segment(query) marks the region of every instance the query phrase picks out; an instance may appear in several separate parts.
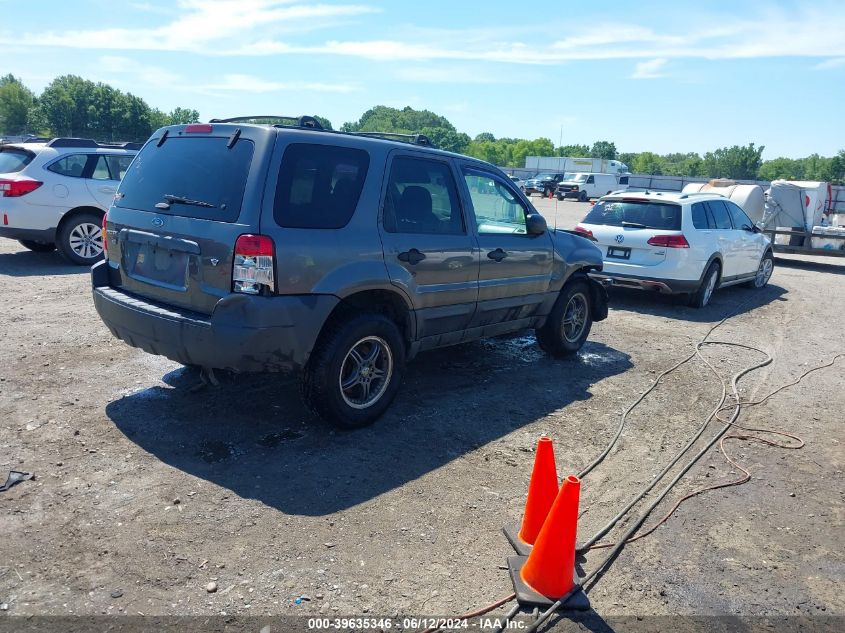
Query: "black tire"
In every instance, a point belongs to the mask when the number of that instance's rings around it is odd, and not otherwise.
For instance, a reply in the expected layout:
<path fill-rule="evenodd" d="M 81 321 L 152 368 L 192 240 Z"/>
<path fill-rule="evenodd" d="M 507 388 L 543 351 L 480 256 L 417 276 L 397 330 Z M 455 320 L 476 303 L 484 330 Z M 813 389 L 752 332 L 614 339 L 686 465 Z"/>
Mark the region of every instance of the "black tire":
<path fill-rule="evenodd" d="M 745 284 L 746 287 L 754 289 L 763 289 L 768 283 L 772 274 L 774 266 L 774 261 L 772 251 L 767 251 L 761 259 L 755 278 Z"/>
<path fill-rule="evenodd" d="M 588 198 L 586 191 L 582 191 L 579 193 L 578 200 L 581 202 L 586 202 Z"/>
<path fill-rule="evenodd" d="M 47 243 L 30 240 L 18 240 L 20 244 L 29 250 L 34 252 L 41 253 L 46 253 L 54 251 L 56 247 L 54 243 Z"/>
<path fill-rule="evenodd" d="M 559 201 L 563 201 L 565 198 L 564 194 L 560 193 L 558 193 L 557 196 L 556 196 Z"/>
<path fill-rule="evenodd" d="M 549 316 L 543 326 L 535 330 L 538 343 L 545 352 L 554 357 L 567 357 L 576 354 L 583 345 L 589 335 L 592 325 L 592 306 L 591 293 L 588 280 L 579 278 L 570 281 L 564 287 L 555 303 Z M 567 334 L 564 328 L 564 320 L 573 316 L 571 310 L 580 310 L 582 315 L 578 329 L 572 330 Z"/>
<path fill-rule="evenodd" d="M 713 261 L 710 265 L 703 276 L 701 284 L 697 291 L 691 293 L 688 305 L 695 308 L 702 308 L 709 304 L 713 293 L 717 288 L 722 265 L 717 261 Z"/>
<path fill-rule="evenodd" d="M 371 424 L 386 411 L 400 388 L 405 362 L 405 344 L 399 329 L 393 321 L 380 314 L 357 314 L 330 324 L 321 336 L 302 375 L 301 388 L 302 397 L 307 407 L 324 420 L 341 429 L 350 430 L 364 427 Z M 367 369 L 366 392 L 362 382 L 361 364 L 352 357 L 353 350 L 373 350 L 377 346 L 386 345 L 387 355 L 382 352 Z M 357 365 L 357 381 L 345 391 L 341 386 L 341 380 L 344 373 Z M 364 402 L 352 404 L 356 393 L 361 395 L 360 400 L 364 401 L 373 381 L 381 393 L 369 405 Z M 383 386 L 372 378 L 379 365 L 386 370 L 387 378 Z"/>
<path fill-rule="evenodd" d="M 85 212 L 74 215 L 61 223 L 57 236 L 57 248 L 64 257 L 74 264 L 90 266 L 103 258 L 103 247 L 101 229 L 103 215 L 91 212 Z"/>

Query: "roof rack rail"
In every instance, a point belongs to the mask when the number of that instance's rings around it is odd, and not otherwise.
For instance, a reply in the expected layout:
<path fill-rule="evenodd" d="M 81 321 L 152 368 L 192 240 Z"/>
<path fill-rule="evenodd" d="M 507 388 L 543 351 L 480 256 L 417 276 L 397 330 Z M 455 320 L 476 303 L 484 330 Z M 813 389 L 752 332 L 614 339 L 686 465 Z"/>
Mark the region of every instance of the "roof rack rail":
<path fill-rule="evenodd" d="M 714 194 L 716 192 L 710 191 L 706 191 L 708 192 L 692 192 L 682 193 L 679 197 L 679 199 L 685 199 L 691 196 L 710 195 Z"/>
<path fill-rule="evenodd" d="M 324 128 L 315 117 L 306 115 L 301 116 L 267 115 L 255 115 L 251 116 L 243 116 L 220 119 L 210 119 L 208 123 L 244 123 L 261 121 L 264 124 L 290 126 L 319 130 L 323 130 Z M 277 121 L 285 121 L 288 123 L 269 123 L 270 120 Z"/>
<path fill-rule="evenodd" d="M 63 137 L 51 139 L 47 144 L 49 147 L 60 148 L 103 148 L 116 149 L 141 150 L 142 143 L 131 142 L 115 143 L 100 143 L 91 139 Z"/>
<path fill-rule="evenodd" d="M 354 134 L 365 136 L 405 142 L 428 147 L 435 147 L 427 135 L 420 134 L 407 134 L 380 132 L 355 132 Z"/>

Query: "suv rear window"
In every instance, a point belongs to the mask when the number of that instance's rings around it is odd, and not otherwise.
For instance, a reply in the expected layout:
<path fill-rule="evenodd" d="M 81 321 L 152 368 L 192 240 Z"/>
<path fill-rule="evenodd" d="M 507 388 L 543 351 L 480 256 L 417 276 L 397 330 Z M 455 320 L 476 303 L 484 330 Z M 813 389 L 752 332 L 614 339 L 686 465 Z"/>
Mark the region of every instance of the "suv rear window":
<path fill-rule="evenodd" d="M 359 149 L 307 143 L 293 143 L 286 148 L 281 164 L 274 205 L 274 218 L 279 226 L 290 228 L 336 229 L 346 225 L 354 213 L 365 181 L 369 163 L 369 153 Z"/>
<path fill-rule="evenodd" d="M 4 148 L 0 150 L 0 174 L 5 173 L 13 173 L 21 170 L 32 161 L 34 155 L 30 152 L 22 149 L 12 148 Z"/>
<path fill-rule="evenodd" d="M 242 138 L 230 148 L 227 147 L 228 137 L 170 137 L 160 147 L 154 143 L 148 143 L 137 156 L 124 176 L 114 206 L 151 211 L 157 213 L 232 222 L 238 218 L 254 150 L 254 142 Z M 166 203 L 172 195 L 169 208 L 155 207 L 161 203 Z"/>
<path fill-rule="evenodd" d="M 588 224 L 615 226 L 623 226 L 622 222 L 640 225 L 644 228 L 666 230 L 681 230 L 681 209 L 680 205 L 640 201 L 616 200 L 598 201 L 582 222 Z"/>

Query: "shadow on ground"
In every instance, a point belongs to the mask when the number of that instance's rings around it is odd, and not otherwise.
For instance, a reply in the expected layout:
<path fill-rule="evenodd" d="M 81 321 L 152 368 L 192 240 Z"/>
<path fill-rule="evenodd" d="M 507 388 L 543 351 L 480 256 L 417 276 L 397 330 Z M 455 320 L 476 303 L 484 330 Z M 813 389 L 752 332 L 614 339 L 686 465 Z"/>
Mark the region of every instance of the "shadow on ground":
<path fill-rule="evenodd" d="M 0 273 L 16 277 L 24 277 L 48 275 L 85 274 L 90 273 L 90 267 L 71 264 L 56 251 L 48 253 L 38 253 L 26 250 L 17 252 L 0 254 Z"/>
<path fill-rule="evenodd" d="M 253 498 L 289 514 L 316 516 L 328 514 L 359 504 L 412 481 L 473 450 L 579 400 L 590 398 L 589 386 L 631 368 L 630 356 L 599 343 L 588 342 L 575 360 L 551 360 L 540 351 L 532 335 L 505 339 L 491 339 L 422 354 L 407 367 L 403 388 L 388 413 L 372 427 L 352 432 L 337 432 L 308 413 L 300 403 L 297 381 L 275 375 L 223 375 L 219 387 L 191 391 L 199 382 L 199 373 L 182 368 L 163 377 L 167 386 L 149 388 L 123 397 L 107 405 L 106 413 L 129 440 L 171 466 L 224 487 L 243 497 Z"/>
<path fill-rule="evenodd" d="M 618 309 L 686 321 L 701 323 L 715 323 L 730 315 L 742 314 L 776 301 L 787 301 L 785 288 L 770 283 L 762 289 L 752 289 L 741 286 L 732 286 L 715 291 L 709 305 L 703 308 L 693 308 L 688 306 L 686 296 L 663 294 L 657 292 L 623 288 L 613 288 L 609 290 L 610 305 L 611 309 Z"/>
<path fill-rule="evenodd" d="M 841 257 L 836 258 L 831 257 L 829 262 L 823 262 L 795 259 L 788 259 L 781 257 L 775 257 L 775 266 L 779 267 L 840 275 L 845 274 L 845 258 Z"/>

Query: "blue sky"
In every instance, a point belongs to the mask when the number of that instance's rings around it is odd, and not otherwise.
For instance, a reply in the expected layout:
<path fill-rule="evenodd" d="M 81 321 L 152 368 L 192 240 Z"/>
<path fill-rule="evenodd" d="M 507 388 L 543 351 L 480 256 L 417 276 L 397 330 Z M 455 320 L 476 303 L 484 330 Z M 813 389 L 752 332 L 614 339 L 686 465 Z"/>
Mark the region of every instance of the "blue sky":
<path fill-rule="evenodd" d="M 337 126 L 377 104 L 430 109 L 449 118 L 461 132 L 532 138 L 544 136 L 565 144 L 612 140 L 620 151 L 707 151 L 721 146 L 753 142 L 767 146 L 763 158 L 804 156 L 814 152 L 830 156 L 845 147 L 845 2 L 778 1 L 734 2 L 605 2 L 398 1 L 220 0 L 27 2 L 0 0 L 0 73 L 12 72 L 38 92 L 56 75 L 72 73 L 135 93 L 158 108 L 195 107 L 204 119 L 245 114 L 323 114 Z"/>

